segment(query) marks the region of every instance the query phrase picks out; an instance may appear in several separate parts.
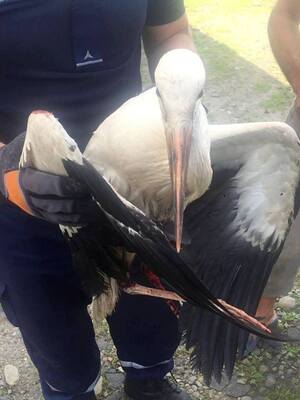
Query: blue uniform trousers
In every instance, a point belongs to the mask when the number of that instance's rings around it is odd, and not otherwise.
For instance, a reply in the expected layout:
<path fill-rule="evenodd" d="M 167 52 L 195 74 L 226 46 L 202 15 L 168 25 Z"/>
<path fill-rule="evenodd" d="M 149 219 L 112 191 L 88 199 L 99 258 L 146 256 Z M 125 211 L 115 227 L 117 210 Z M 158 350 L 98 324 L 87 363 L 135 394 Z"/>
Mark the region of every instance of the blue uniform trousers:
<path fill-rule="evenodd" d="M 31 217 L 9 204 L 0 204 L 0 297 L 3 308 L 10 322 L 19 327 L 28 352 L 40 375 L 44 397 L 48 400 L 88 400 L 100 374 L 100 354 L 96 342 L 92 323 L 86 307 L 92 301 L 83 292 L 79 281 L 73 270 L 69 250 L 57 226 Z M 127 375 L 137 377 L 162 377 L 173 368 L 173 354 L 179 344 L 180 338 L 177 320 L 164 301 L 140 296 L 131 296 L 123 294 L 114 313 L 108 320 L 112 337 L 117 348 L 118 356 Z"/>

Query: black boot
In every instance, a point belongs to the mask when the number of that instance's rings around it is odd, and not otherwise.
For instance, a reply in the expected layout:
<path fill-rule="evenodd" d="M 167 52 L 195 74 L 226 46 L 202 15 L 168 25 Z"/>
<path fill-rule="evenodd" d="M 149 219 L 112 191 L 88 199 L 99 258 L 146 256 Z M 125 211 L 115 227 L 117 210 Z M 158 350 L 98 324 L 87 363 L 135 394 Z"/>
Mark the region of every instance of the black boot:
<path fill-rule="evenodd" d="M 162 380 L 154 379 L 130 379 L 126 378 L 124 385 L 125 399 L 128 400 L 191 400 L 191 397 L 185 392 L 179 388 L 175 382 L 171 382 L 168 378 Z"/>

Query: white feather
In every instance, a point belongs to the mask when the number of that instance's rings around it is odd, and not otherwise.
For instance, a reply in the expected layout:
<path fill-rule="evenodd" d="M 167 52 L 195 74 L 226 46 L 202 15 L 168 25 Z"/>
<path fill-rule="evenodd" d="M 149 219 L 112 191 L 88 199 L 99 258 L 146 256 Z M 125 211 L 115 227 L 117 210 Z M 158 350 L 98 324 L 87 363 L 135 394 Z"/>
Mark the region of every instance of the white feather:
<path fill-rule="evenodd" d="M 20 167 L 33 167 L 44 172 L 48 172 L 59 175 L 67 175 L 63 165 L 62 160 L 68 159 L 75 161 L 80 164 L 82 164 L 82 155 L 76 143 L 67 133 L 63 127 L 59 122 L 52 114 L 45 111 L 36 111 L 31 113 L 28 120 L 25 140 L 20 162 Z"/>

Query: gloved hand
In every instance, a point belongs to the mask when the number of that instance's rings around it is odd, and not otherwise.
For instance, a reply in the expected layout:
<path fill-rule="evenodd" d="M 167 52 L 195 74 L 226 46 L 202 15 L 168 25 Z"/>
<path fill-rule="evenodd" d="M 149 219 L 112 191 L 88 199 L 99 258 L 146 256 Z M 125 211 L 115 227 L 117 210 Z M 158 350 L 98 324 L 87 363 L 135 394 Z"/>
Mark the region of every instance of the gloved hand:
<path fill-rule="evenodd" d="M 0 148 L 0 190 L 6 199 L 13 203 L 29 214 L 57 224 L 72 225 L 83 225 L 93 220 L 94 211 L 97 206 L 85 189 L 75 180 L 66 176 L 60 176 L 36 170 L 28 167 L 19 169 L 19 162 L 21 155 L 25 138 L 25 134 L 21 134 L 9 144 Z"/>

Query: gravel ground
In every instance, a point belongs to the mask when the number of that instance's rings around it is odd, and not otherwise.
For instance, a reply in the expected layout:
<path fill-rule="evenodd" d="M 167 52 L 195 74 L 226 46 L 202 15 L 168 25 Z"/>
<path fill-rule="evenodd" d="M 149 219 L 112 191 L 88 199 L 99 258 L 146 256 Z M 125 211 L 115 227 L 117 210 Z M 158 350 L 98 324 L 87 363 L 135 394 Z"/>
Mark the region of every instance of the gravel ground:
<path fill-rule="evenodd" d="M 209 121 L 215 123 L 244 122 L 268 120 L 283 120 L 287 110 L 287 100 L 278 107 L 269 101 L 272 91 L 286 93 L 287 89 L 279 82 L 252 64 L 242 59 L 235 53 L 216 42 L 212 43 L 210 39 L 195 31 L 196 40 L 201 42 L 214 50 L 209 52 L 204 51 L 203 56 L 208 72 L 208 79 L 205 97 L 205 103 L 209 110 Z M 231 382 L 225 382 L 220 385 L 213 383 L 211 388 L 206 387 L 200 375 L 196 374 L 190 369 L 188 355 L 183 348 L 179 348 L 176 357 L 175 377 L 178 381 L 191 395 L 194 400 L 222 399 L 227 400 L 234 398 L 241 400 L 300 400 L 300 363 L 299 359 L 300 348 L 285 344 L 282 348 L 259 349 L 250 357 L 239 365 Z M 6 321 L 4 315 L 0 309 L 0 400 L 37 400 L 42 399 L 38 382 L 38 375 L 27 355 L 21 340 L 19 332 Z M 118 363 L 114 348 L 108 334 L 107 327 L 104 323 L 98 334 L 98 343 L 102 351 L 103 371 L 103 387 L 102 398 L 107 398 L 111 400 L 119 400 L 122 396 L 119 390 L 123 380 L 123 373 Z M 297 302 L 292 308 L 280 309 L 281 324 L 292 335 L 300 338 L 300 322 L 299 318 L 300 302 L 300 291 L 296 285 L 294 291 L 290 295 Z M 220 80 L 216 75 L 214 67 L 214 58 L 219 50 L 227 51 L 233 62 L 232 71 Z M 255 82 L 264 82 L 264 88 L 269 87 L 265 90 Z M 16 368 L 8 368 L 9 364 Z M 4 375 L 10 371 L 9 377 Z M 10 380 L 11 386 L 6 382 Z"/>
<path fill-rule="evenodd" d="M 189 355 L 183 347 L 179 348 L 176 354 L 174 374 L 177 381 L 191 396 L 193 400 L 227 400 L 231 399 L 246 400 L 300 400 L 300 361 L 299 357 L 300 351 L 299 347 L 288 345 L 278 347 L 264 346 L 264 348 L 259 348 L 248 358 L 238 364 L 234 375 L 230 383 L 226 379 L 220 384 L 213 382 L 209 389 L 204 383 L 200 374 L 196 374 L 189 365 Z M 0 367 L 0 400 L 42 400 L 39 386 L 37 373 L 26 353 L 18 330 L 10 325 L 5 319 L 4 314 L 0 311 L 0 324 L 1 328 L 0 343 L 1 354 Z M 114 347 L 109 336 L 107 325 L 104 322 L 97 332 L 97 340 L 102 352 L 103 376 L 102 394 L 98 399 L 117 400 L 122 400 L 122 384 L 124 376 L 118 361 Z M 298 317 L 300 308 L 300 289 L 295 288 L 290 295 L 288 303 L 293 303 L 290 299 L 296 299 L 295 305 L 288 304 L 288 308 L 278 308 L 282 327 L 292 336 L 300 339 L 300 321 Z M 5 374 L 8 366 L 15 367 L 10 374 Z M 17 376 L 13 373 L 17 371 Z"/>

